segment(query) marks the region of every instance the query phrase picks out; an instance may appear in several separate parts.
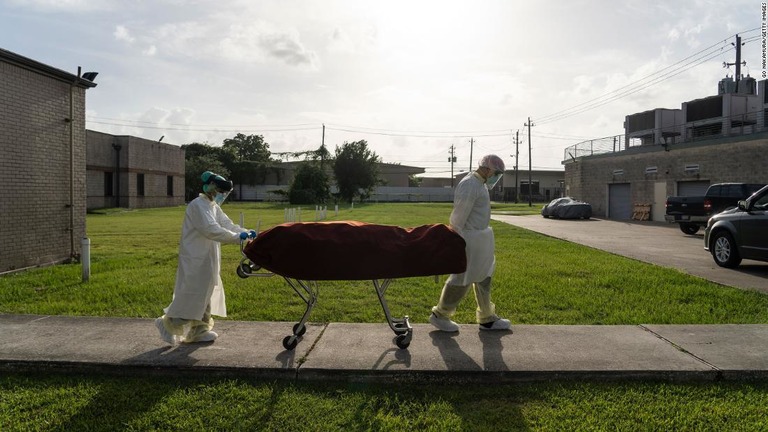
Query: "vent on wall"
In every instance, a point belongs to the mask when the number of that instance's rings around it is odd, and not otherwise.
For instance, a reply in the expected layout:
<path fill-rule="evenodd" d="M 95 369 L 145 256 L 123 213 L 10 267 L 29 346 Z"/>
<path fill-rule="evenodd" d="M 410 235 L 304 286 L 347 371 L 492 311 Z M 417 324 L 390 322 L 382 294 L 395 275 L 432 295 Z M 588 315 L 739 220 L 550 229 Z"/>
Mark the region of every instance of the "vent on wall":
<path fill-rule="evenodd" d="M 624 175 L 624 170 L 622 169 L 615 169 L 617 170 L 613 170 L 612 174 L 614 175 L 612 176 L 619 176 Z"/>
<path fill-rule="evenodd" d="M 645 172 L 646 175 L 651 174 L 655 174 L 659 171 L 658 170 L 656 166 L 648 166 L 650 167 L 646 167 Z"/>
<path fill-rule="evenodd" d="M 700 169 L 699 164 L 686 164 L 684 167 L 684 172 L 687 173 L 698 173 Z"/>

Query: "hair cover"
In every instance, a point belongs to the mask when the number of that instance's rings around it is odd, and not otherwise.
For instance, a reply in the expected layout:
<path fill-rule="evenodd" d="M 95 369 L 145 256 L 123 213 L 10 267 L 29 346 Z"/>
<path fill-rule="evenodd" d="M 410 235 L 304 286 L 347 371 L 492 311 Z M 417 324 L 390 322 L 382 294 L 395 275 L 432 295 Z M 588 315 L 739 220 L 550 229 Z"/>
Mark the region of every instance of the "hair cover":
<path fill-rule="evenodd" d="M 479 163 L 479 167 L 485 167 L 490 169 L 494 171 L 499 171 L 503 172 L 505 169 L 505 165 L 502 159 L 498 156 L 493 154 L 483 156 Z"/>

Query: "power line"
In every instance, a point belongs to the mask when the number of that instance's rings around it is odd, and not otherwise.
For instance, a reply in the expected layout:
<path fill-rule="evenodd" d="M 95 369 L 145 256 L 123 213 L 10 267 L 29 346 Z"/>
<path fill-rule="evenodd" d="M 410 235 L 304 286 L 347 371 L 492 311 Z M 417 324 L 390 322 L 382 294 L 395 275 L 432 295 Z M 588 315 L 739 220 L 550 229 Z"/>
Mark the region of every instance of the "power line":
<path fill-rule="evenodd" d="M 149 123 L 145 125 L 141 124 L 121 123 L 105 122 L 86 119 L 88 123 L 101 124 L 105 125 L 116 126 L 140 129 L 148 129 L 169 130 L 195 132 L 241 132 L 245 131 L 268 132 L 285 132 L 311 130 L 319 129 L 319 126 L 297 128 L 297 127 L 281 129 L 268 129 L 256 126 L 248 127 L 250 128 L 226 127 L 217 127 L 213 129 L 206 129 L 195 127 L 174 127 L 164 126 L 150 125 L 150 122 L 141 122 L 144 123 Z M 230 130 L 225 128 L 233 128 Z"/>
<path fill-rule="evenodd" d="M 695 67 L 710 59 L 722 54 L 724 48 L 722 45 L 716 52 L 710 52 L 715 46 L 724 44 L 727 40 L 723 40 L 681 60 L 673 64 L 629 84 L 585 102 L 543 117 L 537 120 L 540 124 L 549 123 L 576 115 L 590 110 L 646 89 L 658 83 Z M 697 57 L 683 66 L 688 66 L 683 69 L 672 72 L 661 73 L 693 57 Z M 654 76 L 656 77 L 644 84 L 640 84 Z M 690 66 L 693 62 L 698 62 L 696 65 Z M 701 57 L 709 56 L 702 60 Z M 731 48 L 724 52 L 732 50 Z"/>
<path fill-rule="evenodd" d="M 327 129 L 337 131 L 364 134 L 391 136 L 421 138 L 461 138 L 484 137 L 494 137 L 505 136 L 509 134 L 508 130 L 503 133 L 493 133 L 493 131 L 485 133 L 463 133 L 447 132 L 431 133 L 427 132 L 423 133 L 415 132 L 403 132 L 387 131 L 378 132 L 359 129 L 332 127 L 328 126 Z"/>
<path fill-rule="evenodd" d="M 538 118 L 537 120 L 539 124 L 548 123 L 566 118 L 590 110 L 649 87 L 699 65 L 706 61 L 723 53 L 724 45 L 730 37 L 729 37 L 697 52 L 673 64 L 631 83 L 592 99 L 566 109 Z M 694 57 L 696 58 L 683 65 L 685 68 L 674 73 L 670 72 L 662 73 Z M 760 29 L 760 27 L 748 30 L 742 33 L 749 33 Z M 655 76 L 652 80 L 645 84 L 640 84 Z M 717 51 L 713 52 L 711 51 L 717 47 L 719 47 Z M 691 66 L 690 65 L 695 62 L 699 62 Z M 732 50 L 731 48 L 724 52 Z"/>

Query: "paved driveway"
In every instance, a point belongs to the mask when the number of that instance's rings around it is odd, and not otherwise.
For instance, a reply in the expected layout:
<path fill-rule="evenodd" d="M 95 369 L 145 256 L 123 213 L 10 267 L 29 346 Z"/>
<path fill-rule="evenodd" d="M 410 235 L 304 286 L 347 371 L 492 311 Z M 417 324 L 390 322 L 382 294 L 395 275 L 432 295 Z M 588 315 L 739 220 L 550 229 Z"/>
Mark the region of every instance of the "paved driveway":
<path fill-rule="evenodd" d="M 546 219 L 540 216 L 514 216 L 493 214 L 493 219 L 554 237 L 661 266 L 676 268 L 683 272 L 721 284 L 739 288 L 756 290 L 768 294 L 768 263 L 746 260 L 736 269 L 727 269 L 717 266 L 708 252 L 703 249 L 703 228 L 698 235 L 691 236 L 683 234 L 676 225 L 663 222 L 649 222 L 619 221 L 599 219 L 581 220 L 564 220 Z"/>

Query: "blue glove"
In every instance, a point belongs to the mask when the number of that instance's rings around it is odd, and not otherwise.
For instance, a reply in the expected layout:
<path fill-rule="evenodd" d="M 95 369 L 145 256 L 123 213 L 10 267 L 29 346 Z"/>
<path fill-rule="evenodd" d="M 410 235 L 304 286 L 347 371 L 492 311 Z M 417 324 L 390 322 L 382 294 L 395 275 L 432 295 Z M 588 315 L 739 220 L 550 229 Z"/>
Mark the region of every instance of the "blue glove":
<path fill-rule="evenodd" d="M 256 237 L 257 234 L 256 231 L 252 230 L 248 231 L 239 233 L 239 237 L 242 241 L 243 240 L 250 238 L 252 239 Z"/>

